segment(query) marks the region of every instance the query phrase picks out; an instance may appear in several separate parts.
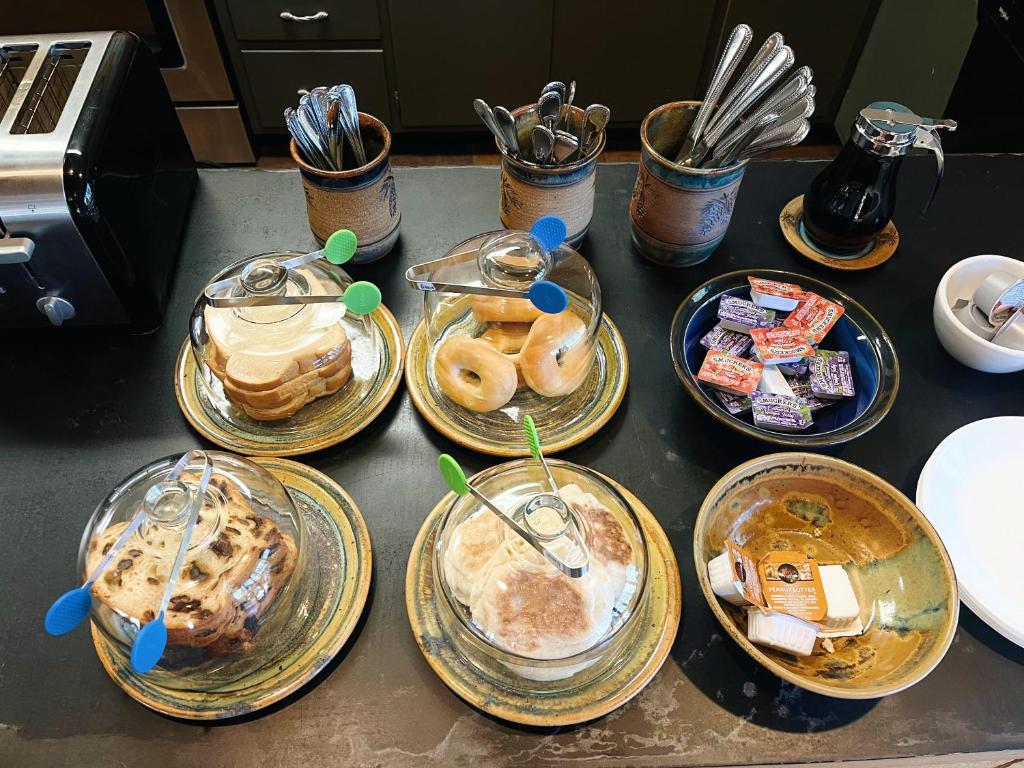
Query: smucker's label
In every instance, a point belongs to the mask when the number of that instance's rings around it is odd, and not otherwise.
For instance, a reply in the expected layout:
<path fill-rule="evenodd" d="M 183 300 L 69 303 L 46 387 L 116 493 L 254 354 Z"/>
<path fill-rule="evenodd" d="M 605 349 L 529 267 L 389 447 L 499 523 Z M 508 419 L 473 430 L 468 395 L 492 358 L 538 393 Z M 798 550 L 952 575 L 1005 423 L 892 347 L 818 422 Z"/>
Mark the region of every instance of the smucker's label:
<path fill-rule="evenodd" d="M 696 378 L 701 381 L 715 388 L 738 395 L 749 396 L 757 389 L 764 367 L 761 363 L 737 357 L 721 352 L 709 351 Z"/>
<path fill-rule="evenodd" d="M 762 295 L 773 296 L 786 299 L 792 299 L 800 301 L 804 300 L 808 294 L 798 285 L 749 276 L 748 279 L 752 291 Z"/>
<path fill-rule="evenodd" d="M 797 362 L 806 357 L 811 357 L 815 355 L 815 349 L 807 342 L 802 330 L 782 327 L 770 329 L 752 329 L 750 334 L 753 341 L 758 359 L 764 364 L 773 364 L 789 362 Z"/>
<path fill-rule="evenodd" d="M 816 345 L 820 343 L 844 313 L 844 308 L 840 305 L 809 291 L 806 299 L 797 306 L 784 321 L 783 325 L 788 328 L 801 330 L 811 344 Z"/>

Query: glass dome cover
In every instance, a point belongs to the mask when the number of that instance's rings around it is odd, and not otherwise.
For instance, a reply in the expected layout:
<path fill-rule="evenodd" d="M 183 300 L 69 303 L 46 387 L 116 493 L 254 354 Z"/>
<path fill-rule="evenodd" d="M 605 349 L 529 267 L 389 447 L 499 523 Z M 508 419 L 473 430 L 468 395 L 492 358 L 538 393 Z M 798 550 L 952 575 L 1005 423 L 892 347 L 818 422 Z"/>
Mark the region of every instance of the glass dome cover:
<path fill-rule="evenodd" d="M 263 467 L 230 453 L 193 451 L 182 457 L 173 456 L 148 464 L 120 483 L 96 509 L 82 537 L 77 567 L 84 582 L 93 577 L 90 615 L 94 626 L 122 660 L 157 686 L 186 690 L 231 690 L 232 684 L 262 669 L 271 669 L 295 647 L 303 623 L 294 619 L 309 611 L 317 592 L 315 549 L 307 546 L 306 527 L 285 487 Z M 139 668 L 140 649 L 149 625 L 163 622 L 167 641 L 151 669 Z M 111 563 L 98 574 L 97 567 L 113 552 Z"/>
<path fill-rule="evenodd" d="M 547 461 L 559 492 L 555 495 L 541 466 L 530 458 L 493 467 L 472 478 L 472 491 L 455 499 L 440 520 L 434 548 L 434 575 L 444 627 L 465 658 L 488 676 L 501 677 L 508 674 L 537 683 L 554 684 L 587 670 L 595 674 L 628 652 L 633 627 L 647 600 L 647 552 L 645 535 L 630 504 L 611 484 L 587 468 L 556 460 Z M 532 533 L 572 571 L 557 566 L 484 504 L 476 493 L 490 500 L 516 523 Z M 562 500 L 570 521 L 564 524 L 551 496 Z"/>
<path fill-rule="evenodd" d="M 342 392 L 357 405 L 368 395 L 383 363 L 377 337 L 368 315 L 380 304 L 380 291 L 370 283 L 355 281 L 337 265 L 350 257 L 348 243 L 354 252 L 355 238 L 346 229 L 333 234 L 323 250 L 307 254 L 290 251 L 277 251 L 241 259 L 215 275 L 196 300 L 190 320 L 190 339 L 205 396 L 221 416 L 237 426 L 252 428 L 253 423 L 288 419 L 314 400 Z"/>
<path fill-rule="evenodd" d="M 406 276 L 410 284 L 424 292 L 424 322 L 429 349 L 426 362 L 428 385 L 461 407 L 479 413 L 502 411 L 518 423 L 523 413 L 546 414 L 557 401 L 573 393 L 588 379 L 597 358 L 597 337 L 602 317 L 600 284 L 588 262 L 564 241 L 565 227 L 559 218 L 547 217 L 538 220 L 530 232 L 504 230 L 480 234 L 456 246 L 441 259 L 411 267 Z"/>

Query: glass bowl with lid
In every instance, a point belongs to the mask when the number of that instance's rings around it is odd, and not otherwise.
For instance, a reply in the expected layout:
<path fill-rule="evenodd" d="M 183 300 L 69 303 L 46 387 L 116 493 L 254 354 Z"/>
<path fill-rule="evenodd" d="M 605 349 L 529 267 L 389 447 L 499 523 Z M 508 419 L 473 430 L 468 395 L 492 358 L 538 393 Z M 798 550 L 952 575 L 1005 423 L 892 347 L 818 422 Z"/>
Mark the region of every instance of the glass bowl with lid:
<path fill-rule="evenodd" d="M 559 494 L 554 494 L 542 466 L 529 458 L 494 466 L 471 479 L 472 490 L 454 500 L 439 520 L 433 555 L 433 574 L 440 624 L 461 658 L 487 679 L 507 689 L 529 693 L 560 693 L 611 673 L 630 656 L 648 599 L 647 541 L 632 505 L 607 480 L 589 469 L 559 460 L 547 460 Z M 531 537 L 531 542 L 487 507 L 480 497 L 488 499 Z"/>
<path fill-rule="evenodd" d="M 194 451 L 152 462 L 122 481 L 95 510 L 84 532 L 78 555 L 78 571 L 84 583 L 91 579 L 89 616 L 110 653 L 153 684 L 177 690 L 225 692 L 251 684 L 253 674 L 272 674 L 301 641 L 303 622 L 295 619 L 312 611 L 320 585 L 316 549 L 308 546 L 306 526 L 285 487 L 265 468 L 230 453 Z M 151 667 L 141 659 L 163 623 L 166 643 L 149 656 Z M 51 634 L 61 634 L 74 626 L 61 625 L 52 608 L 46 623 Z"/>
<path fill-rule="evenodd" d="M 560 408 L 570 412 L 583 406 L 570 402 L 585 397 L 588 379 L 596 390 L 594 370 L 599 366 L 596 339 L 602 320 L 601 290 L 594 271 L 580 254 L 565 243 L 565 224 L 554 216 L 538 219 L 530 231 L 505 230 L 481 234 L 455 246 L 444 258 L 411 267 L 406 276 L 411 285 L 424 292 L 424 323 L 427 342 L 426 382 L 433 396 L 454 405 L 458 419 L 507 425 L 520 422 L 524 414 L 545 415 L 545 422 L 557 421 Z"/>
<path fill-rule="evenodd" d="M 242 259 L 216 274 L 197 299 L 190 318 L 190 340 L 204 395 L 219 416 L 243 430 L 253 431 L 259 423 L 286 421 L 321 397 L 344 397 L 347 406 L 334 413 L 336 419 L 355 412 L 374 389 L 382 367 L 382 354 L 369 315 L 380 303 L 380 291 L 369 282 L 355 282 L 339 265 L 350 258 L 356 247 L 355 235 L 345 229 L 333 234 L 322 251 L 306 254 L 290 251 L 275 251 Z"/>

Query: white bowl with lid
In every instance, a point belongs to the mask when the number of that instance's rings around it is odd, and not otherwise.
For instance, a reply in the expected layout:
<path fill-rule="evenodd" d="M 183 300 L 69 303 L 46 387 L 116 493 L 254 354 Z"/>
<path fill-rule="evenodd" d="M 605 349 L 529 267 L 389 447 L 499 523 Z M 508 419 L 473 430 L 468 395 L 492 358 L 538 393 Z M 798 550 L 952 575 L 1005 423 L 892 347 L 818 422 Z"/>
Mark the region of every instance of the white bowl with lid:
<path fill-rule="evenodd" d="M 968 329 L 954 313 L 953 308 L 959 299 L 970 299 L 987 276 L 996 271 L 1003 271 L 1024 279 L 1024 262 L 999 255 L 987 254 L 970 257 L 956 263 L 944 274 L 936 290 L 933 305 L 933 319 L 935 330 L 940 342 L 949 354 L 966 366 L 983 372 L 994 373 L 1010 373 L 1024 370 L 1024 350 L 1013 349 L 987 340 Z"/>

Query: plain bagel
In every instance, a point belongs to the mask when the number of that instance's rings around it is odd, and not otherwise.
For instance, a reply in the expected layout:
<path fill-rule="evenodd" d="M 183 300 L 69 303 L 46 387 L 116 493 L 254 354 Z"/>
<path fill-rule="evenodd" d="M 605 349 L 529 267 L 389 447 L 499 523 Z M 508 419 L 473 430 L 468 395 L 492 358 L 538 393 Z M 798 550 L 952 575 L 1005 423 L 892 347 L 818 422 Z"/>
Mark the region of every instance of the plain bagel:
<path fill-rule="evenodd" d="M 445 340 L 437 351 L 434 367 L 435 376 L 442 391 L 455 402 L 471 410 L 483 413 L 499 409 L 512 399 L 517 387 L 517 373 L 515 363 L 482 339 L 453 336 Z"/>
<path fill-rule="evenodd" d="M 566 395 L 578 388 L 588 375 L 593 361 L 593 347 L 586 338 L 587 330 L 582 320 L 569 309 L 556 314 L 544 314 L 534 322 L 519 355 L 519 366 L 527 385 L 541 396 L 554 397 Z"/>
<path fill-rule="evenodd" d="M 472 298 L 472 311 L 475 319 L 480 322 L 527 323 L 534 321 L 543 314 L 527 299 L 477 295 Z"/>

